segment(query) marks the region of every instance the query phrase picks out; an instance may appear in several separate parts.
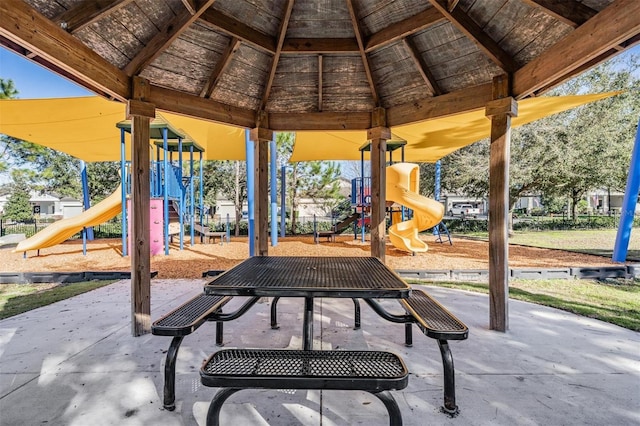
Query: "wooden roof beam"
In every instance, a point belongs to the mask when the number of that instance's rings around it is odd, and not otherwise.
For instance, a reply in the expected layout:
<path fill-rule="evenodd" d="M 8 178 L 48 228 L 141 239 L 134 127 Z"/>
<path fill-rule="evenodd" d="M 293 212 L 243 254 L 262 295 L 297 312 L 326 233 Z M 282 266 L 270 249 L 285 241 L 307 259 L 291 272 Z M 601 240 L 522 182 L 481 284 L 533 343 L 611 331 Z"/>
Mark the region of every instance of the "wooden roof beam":
<path fill-rule="evenodd" d="M 161 31 L 125 66 L 124 70 L 127 75 L 131 76 L 139 74 L 143 69 L 159 56 L 194 22 L 199 18 L 199 16 L 213 4 L 216 0 L 205 0 L 195 14 L 191 14 L 187 8 L 178 13 L 170 23 Z"/>
<path fill-rule="evenodd" d="M 121 8 L 126 6 L 134 0 L 95 0 L 93 1 L 86 1 L 78 2 L 76 5 L 55 17 L 52 20 L 60 25 L 64 29 L 70 33 L 74 33 L 101 19 L 101 18 L 114 12 Z"/>
<path fill-rule="evenodd" d="M 215 89 L 219 82 L 220 77 L 225 70 L 227 69 L 231 62 L 240 45 L 240 40 L 232 36 L 225 50 L 216 64 L 207 82 L 199 95 L 202 97 L 210 98 L 212 93 Z"/>
<path fill-rule="evenodd" d="M 189 12 L 191 15 L 195 15 L 195 14 L 197 11 L 197 6 L 195 2 L 195 0 L 182 0 L 182 2 L 185 7 Z"/>
<path fill-rule="evenodd" d="M 583 24 L 597 14 L 597 11 L 575 0 L 565 0 L 561 1 L 555 0 L 522 0 L 530 5 L 541 9 L 555 18 L 575 28 Z"/>
<path fill-rule="evenodd" d="M 320 53 L 320 55 L 318 55 L 318 111 L 322 112 L 323 108 L 323 57 Z"/>
<path fill-rule="evenodd" d="M 640 32 L 640 3 L 636 0 L 616 0 L 598 14 L 556 43 L 542 54 L 515 72 L 513 78 L 513 95 L 519 99 L 531 95 L 555 82 L 559 82 L 584 65 L 593 61 L 617 45 L 629 44 L 631 40 L 636 40 Z"/>
<path fill-rule="evenodd" d="M 36 54 L 46 62 L 56 69 L 47 67 L 59 73 L 67 73 L 70 78 L 90 90 L 96 90 L 107 94 L 112 98 L 124 101 L 130 96 L 131 88 L 130 79 L 119 69 L 107 61 L 80 41 L 22 1 L 0 1 L 0 31 L 0 36 Z"/>
<path fill-rule="evenodd" d="M 347 0 L 347 4 L 352 23 L 363 64 L 374 102 L 377 107 L 380 101 L 374 82 L 369 61 L 369 60 L 365 51 L 363 40 L 363 34 L 359 24 L 357 16 L 354 9 L 353 0 Z"/>
<path fill-rule="evenodd" d="M 511 73 L 518 69 L 517 64 L 514 59 L 501 48 L 498 43 L 485 33 L 481 27 L 463 11 L 459 8 L 456 8 L 451 11 L 448 10 L 448 5 L 440 2 L 443 0 L 429 0 L 451 23 L 470 39 L 477 44 L 480 49 L 495 63 L 507 73 Z"/>
<path fill-rule="evenodd" d="M 375 49 L 391 43 L 434 25 L 445 20 L 445 16 L 435 8 L 431 7 L 411 17 L 388 26 L 372 35 L 366 40 L 365 47 L 365 52 L 369 52 Z"/>
<path fill-rule="evenodd" d="M 419 52 L 415 43 L 411 38 L 404 38 L 403 42 L 406 48 L 414 62 L 418 71 L 421 75 L 425 83 L 428 87 L 431 92 L 436 96 L 442 94 L 442 91 L 439 87 L 434 77 L 430 71 L 428 66 L 425 61 L 421 53 Z"/>
<path fill-rule="evenodd" d="M 323 38 L 287 38 L 284 42 L 281 53 L 284 54 L 298 54 L 302 53 L 307 54 L 348 54 L 359 53 L 359 48 L 355 38 L 321 39 Z"/>
<path fill-rule="evenodd" d="M 277 41 L 273 38 L 250 27 L 234 18 L 213 9 L 209 9 L 201 15 L 201 20 L 230 36 L 235 37 L 248 44 L 260 50 L 271 54 L 275 53 Z"/>
<path fill-rule="evenodd" d="M 150 85 L 150 93 L 147 102 L 155 105 L 157 109 L 175 113 L 218 122 L 241 127 L 250 128 L 255 127 L 256 121 L 256 113 L 251 110 L 236 107 L 209 99 L 153 85 Z"/>
<path fill-rule="evenodd" d="M 259 110 L 263 110 L 269 98 L 281 52 L 285 37 L 294 3 L 294 0 L 288 0 L 280 25 L 277 43 L 272 62 L 270 71 L 261 101 Z"/>
<path fill-rule="evenodd" d="M 463 89 L 438 96 L 426 98 L 391 107 L 386 109 L 387 123 L 389 127 L 412 123 L 430 119 L 449 116 L 471 111 L 485 109 L 487 102 L 492 101 L 492 83 L 485 84 Z"/>

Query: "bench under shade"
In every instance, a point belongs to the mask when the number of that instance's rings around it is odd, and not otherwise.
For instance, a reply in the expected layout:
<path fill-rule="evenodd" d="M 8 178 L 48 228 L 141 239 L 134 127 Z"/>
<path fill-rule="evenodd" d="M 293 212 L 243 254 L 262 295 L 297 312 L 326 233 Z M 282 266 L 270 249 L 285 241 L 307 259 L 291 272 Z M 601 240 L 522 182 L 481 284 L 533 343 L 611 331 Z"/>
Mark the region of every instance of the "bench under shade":
<path fill-rule="evenodd" d="M 229 349 L 216 352 L 204 363 L 200 373 L 203 385 L 222 388 L 213 399 L 207 415 L 207 426 L 219 426 L 219 414 L 225 400 L 235 393 L 243 389 L 310 389 L 333 390 L 358 390 L 370 392 L 383 402 L 389 413 L 391 426 L 397 426 L 403 424 L 401 414 L 394 397 L 387 391 L 403 389 L 408 385 L 408 371 L 402 359 L 393 353 L 377 351 L 313 351 L 258 349 Z"/>

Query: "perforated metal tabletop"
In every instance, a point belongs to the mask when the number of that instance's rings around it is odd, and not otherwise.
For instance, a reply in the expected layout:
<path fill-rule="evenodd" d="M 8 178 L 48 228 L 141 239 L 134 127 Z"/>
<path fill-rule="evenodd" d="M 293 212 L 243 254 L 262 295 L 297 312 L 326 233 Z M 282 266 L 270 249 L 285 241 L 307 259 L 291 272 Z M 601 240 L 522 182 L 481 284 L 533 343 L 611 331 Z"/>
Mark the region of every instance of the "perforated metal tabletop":
<path fill-rule="evenodd" d="M 206 294 L 253 296 L 363 298 L 405 298 L 409 296 L 410 288 L 401 278 L 376 258 L 370 257 L 293 257 L 265 256 L 250 258 L 208 282 L 205 288 Z"/>

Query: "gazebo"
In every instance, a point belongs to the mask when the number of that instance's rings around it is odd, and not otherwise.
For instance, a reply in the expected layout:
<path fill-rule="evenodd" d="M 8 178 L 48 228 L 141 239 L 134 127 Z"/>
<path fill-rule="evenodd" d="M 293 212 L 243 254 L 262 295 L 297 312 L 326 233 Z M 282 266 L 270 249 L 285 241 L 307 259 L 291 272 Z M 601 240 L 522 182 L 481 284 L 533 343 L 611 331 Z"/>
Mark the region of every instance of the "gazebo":
<path fill-rule="evenodd" d="M 249 129 L 254 146 L 255 176 L 255 239 L 250 242 L 258 255 L 268 255 L 268 144 L 276 131 L 360 131 L 371 144 L 372 187 L 371 254 L 385 260 L 385 148 L 393 127 L 435 119 L 481 109 L 491 123 L 489 215 L 490 253 L 490 329 L 505 331 L 508 327 L 508 263 L 507 218 L 510 124 L 520 100 L 538 95 L 637 43 L 640 39 L 640 3 L 636 0 L 423 0 L 164 0 L 160 1 L 126 0 L 83 1 L 69 0 L 5 0 L 0 2 L 0 44 L 108 99 L 127 103 L 127 118 L 132 119 L 133 213 L 131 266 L 133 335 L 142 334 L 150 330 L 150 263 L 148 233 L 149 173 L 149 123 L 159 110 Z"/>

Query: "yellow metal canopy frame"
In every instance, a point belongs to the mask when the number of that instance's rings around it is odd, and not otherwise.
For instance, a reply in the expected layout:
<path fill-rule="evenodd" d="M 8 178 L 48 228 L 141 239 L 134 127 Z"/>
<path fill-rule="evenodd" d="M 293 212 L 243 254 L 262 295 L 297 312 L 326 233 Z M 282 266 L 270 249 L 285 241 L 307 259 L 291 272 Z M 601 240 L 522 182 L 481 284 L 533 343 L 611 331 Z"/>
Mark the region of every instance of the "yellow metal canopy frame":
<path fill-rule="evenodd" d="M 490 121 L 485 115 L 485 109 L 470 112 L 392 128 L 392 140 L 406 140 L 404 161 L 413 162 L 433 162 L 459 149 L 490 136 Z M 366 131 L 347 131 L 325 132 L 301 131 L 296 133 L 296 137 L 293 154 L 290 161 L 339 160 L 361 160 L 360 149 L 367 139 Z M 512 119 L 512 127 L 517 127 L 554 114 L 592 102 L 613 96 L 622 92 L 608 92 L 599 94 L 530 98 L 518 102 L 518 116 Z M 400 160 L 399 154 L 394 153 L 394 160 Z M 365 152 L 365 159 L 369 159 L 369 153 Z"/>
<path fill-rule="evenodd" d="M 0 133 L 49 147 L 89 162 L 110 161 L 120 161 L 120 129 L 115 126 L 125 118 L 125 104 L 95 97 L 44 99 L 23 99 L 0 100 Z M 452 152 L 490 135 L 490 122 L 483 109 L 470 112 L 392 128 L 393 139 L 406 140 L 405 161 L 418 162 L 434 162 Z M 245 136 L 244 129 L 164 112 L 157 119 L 166 121 L 176 133 L 185 134 L 202 149 L 204 160 L 245 160 Z M 361 160 L 360 148 L 366 141 L 366 131 L 338 131 L 334 132 L 302 131 L 297 133 L 291 161 L 336 160 Z M 532 98 L 520 101 L 518 117 L 513 117 L 512 126 L 516 127 L 559 112 L 615 95 L 621 92 L 610 92 L 599 94 Z M 125 152 L 129 155 L 130 134 L 125 136 L 127 146 Z"/>

